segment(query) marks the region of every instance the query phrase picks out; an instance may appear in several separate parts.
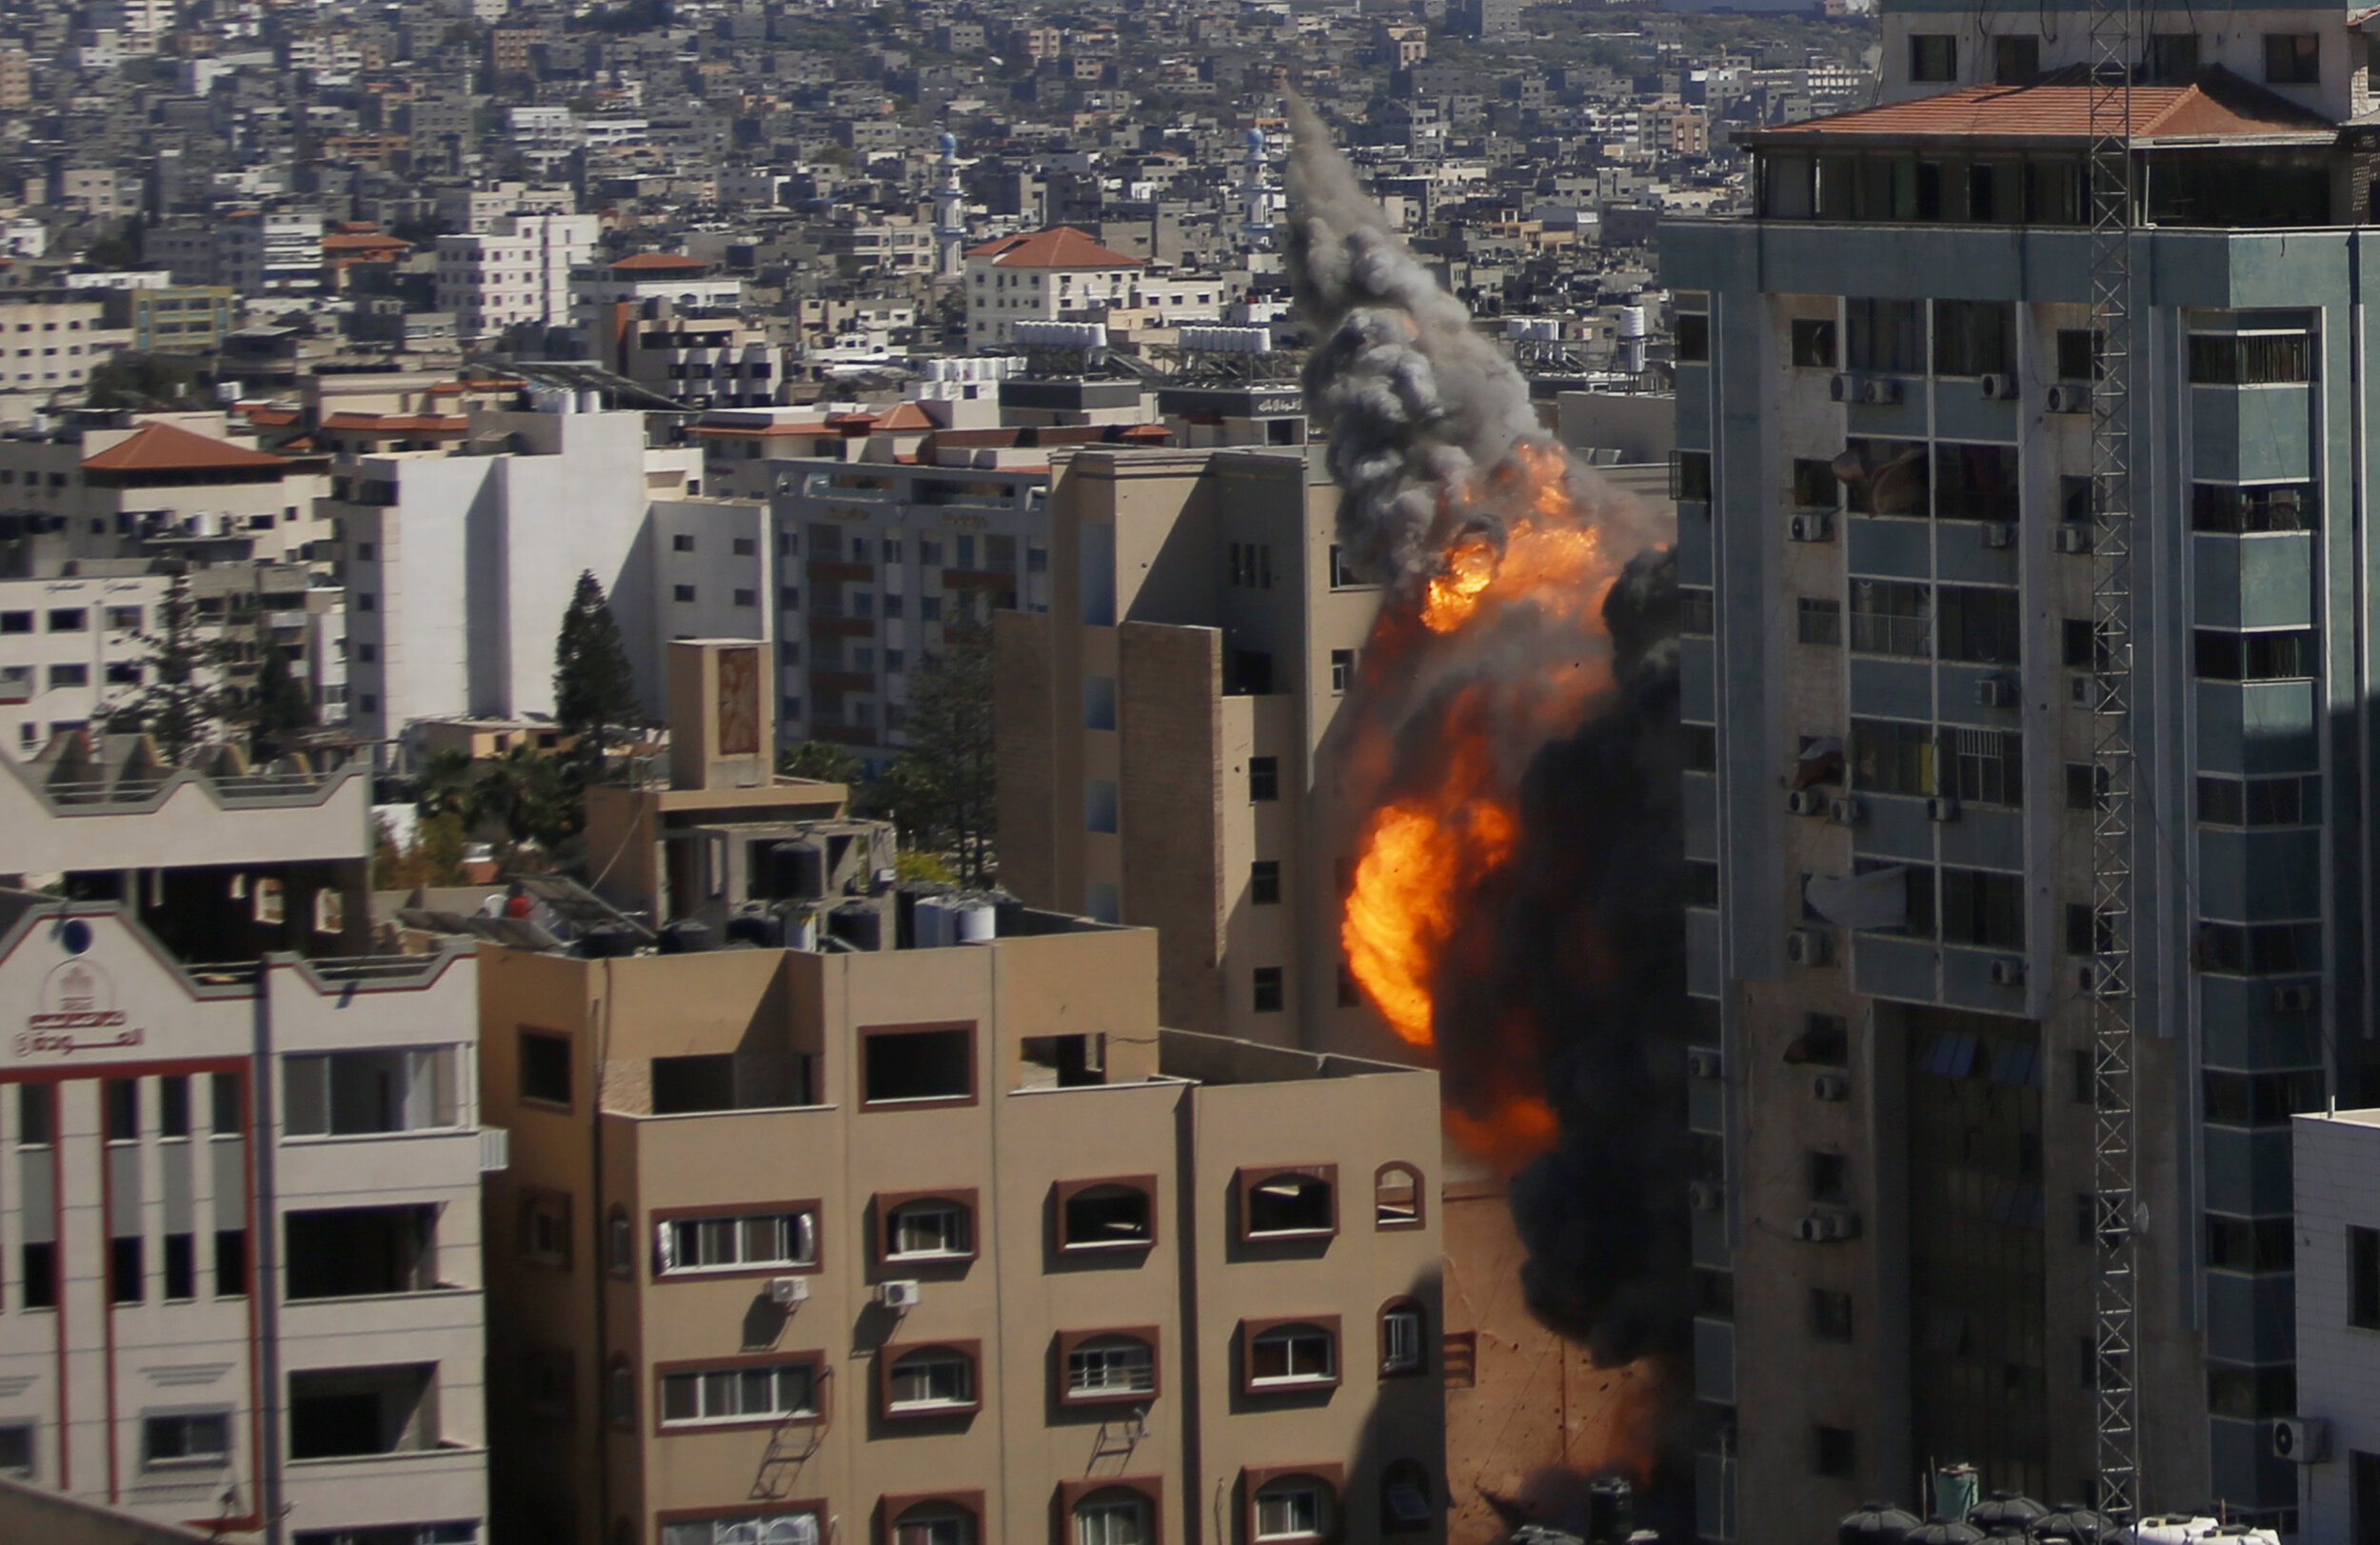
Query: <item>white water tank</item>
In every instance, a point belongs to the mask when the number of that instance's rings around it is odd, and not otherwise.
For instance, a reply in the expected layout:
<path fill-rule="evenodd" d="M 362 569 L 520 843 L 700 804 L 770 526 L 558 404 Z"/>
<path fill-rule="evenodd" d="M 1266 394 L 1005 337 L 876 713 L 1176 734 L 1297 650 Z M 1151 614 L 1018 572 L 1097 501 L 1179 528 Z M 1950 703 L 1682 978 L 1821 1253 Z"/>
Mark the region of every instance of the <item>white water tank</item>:
<path fill-rule="evenodd" d="M 961 944 L 991 941 L 996 936 L 997 915 L 993 905 L 980 901 L 952 902 L 949 909 L 954 932 L 953 942 Z"/>

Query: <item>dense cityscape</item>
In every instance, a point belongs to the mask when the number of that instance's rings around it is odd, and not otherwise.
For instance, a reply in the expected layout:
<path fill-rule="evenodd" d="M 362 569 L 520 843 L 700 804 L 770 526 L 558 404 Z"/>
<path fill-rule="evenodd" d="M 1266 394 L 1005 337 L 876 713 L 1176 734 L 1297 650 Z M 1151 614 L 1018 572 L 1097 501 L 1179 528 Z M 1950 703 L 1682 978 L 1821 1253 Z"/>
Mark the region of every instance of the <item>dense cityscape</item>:
<path fill-rule="evenodd" d="M 2367 228 L 2380 215 L 2380 54 L 2367 12 L 2056 0 L 2024 10 L 1874 0 L 1770 10 L 1507 0 L 0 0 L 0 1540 L 88 1545 L 2380 1545 L 2380 855 L 2374 782 Z"/>

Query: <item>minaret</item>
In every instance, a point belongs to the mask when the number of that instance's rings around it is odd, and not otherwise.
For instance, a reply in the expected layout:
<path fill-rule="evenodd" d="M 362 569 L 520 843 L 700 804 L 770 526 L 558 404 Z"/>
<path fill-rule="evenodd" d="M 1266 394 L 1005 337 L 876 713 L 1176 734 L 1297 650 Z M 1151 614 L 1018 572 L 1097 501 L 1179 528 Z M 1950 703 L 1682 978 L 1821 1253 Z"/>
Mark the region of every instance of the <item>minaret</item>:
<path fill-rule="evenodd" d="M 1245 177 L 1240 189 L 1243 201 L 1242 233 L 1244 246 L 1254 248 L 1270 247 L 1274 233 L 1272 194 L 1266 183 L 1265 136 L 1262 129 L 1251 127 L 1246 135 Z"/>
<path fill-rule="evenodd" d="M 940 136 L 942 182 L 936 197 L 936 232 L 939 253 L 937 277 L 954 281 L 962 278 L 962 254 L 966 234 L 956 136 L 946 131 Z"/>

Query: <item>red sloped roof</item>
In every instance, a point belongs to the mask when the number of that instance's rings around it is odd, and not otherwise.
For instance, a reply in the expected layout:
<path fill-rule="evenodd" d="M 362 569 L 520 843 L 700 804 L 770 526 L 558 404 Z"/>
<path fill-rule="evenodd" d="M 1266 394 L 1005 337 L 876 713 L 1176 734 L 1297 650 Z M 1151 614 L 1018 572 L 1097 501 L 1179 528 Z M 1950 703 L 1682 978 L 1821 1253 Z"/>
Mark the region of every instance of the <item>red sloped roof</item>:
<path fill-rule="evenodd" d="M 93 471 L 127 471 L 193 470 L 286 465 L 282 458 L 197 433 L 169 424 L 152 421 L 124 440 L 84 459 L 83 468 Z"/>
<path fill-rule="evenodd" d="M 969 257 L 992 257 L 998 267 L 1019 268 L 1103 268 L 1144 266 L 1146 261 L 1106 248 L 1082 230 L 1066 225 L 1035 232 L 1013 235 L 981 245 L 969 250 Z"/>
<path fill-rule="evenodd" d="M 2077 69 L 2029 86 L 1981 86 L 1814 119 L 1770 130 L 1758 137 L 1771 143 L 1816 135 L 1866 134 L 1920 137 L 2082 138 L 2092 134 L 2091 110 L 2095 89 Z M 2336 129 L 2329 120 L 2216 67 L 2183 84 L 2134 84 L 2129 93 L 2130 132 L 2137 140 L 2299 137 L 2327 140 Z"/>
<path fill-rule="evenodd" d="M 327 252 L 410 249 L 411 244 L 400 238 L 374 231 L 346 231 L 327 234 L 322 240 L 323 248 Z"/>
<path fill-rule="evenodd" d="M 904 401 L 878 418 L 873 426 L 878 431 L 931 430 L 936 426 L 934 422 L 916 403 Z"/>

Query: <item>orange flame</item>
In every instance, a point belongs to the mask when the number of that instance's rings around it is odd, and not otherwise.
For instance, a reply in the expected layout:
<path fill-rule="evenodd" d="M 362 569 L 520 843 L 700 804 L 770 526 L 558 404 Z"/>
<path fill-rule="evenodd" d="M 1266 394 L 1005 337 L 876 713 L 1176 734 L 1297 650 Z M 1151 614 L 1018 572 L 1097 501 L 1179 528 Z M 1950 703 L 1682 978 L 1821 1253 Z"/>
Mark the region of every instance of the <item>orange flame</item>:
<path fill-rule="evenodd" d="M 1438 979 L 1449 947 L 1484 883 L 1510 861 L 1521 834 L 1508 741 L 1515 728 L 1540 743 L 1569 726 L 1588 694 L 1608 678 L 1584 651 L 1552 650 L 1531 680 L 1475 686 L 1452 695 L 1429 728 L 1439 752 L 1421 789 L 1407 781 L 1364 822 L 1340 931 L 1351 973 L 1398 1036 L 1415 1046 L 1433 1046 Z M 1618 571 L 1570 477 L 1569 462 L 1557 446 L 1522 442 L 1482 483 L 1448 488 L 1444 525 L 1456 527 L 1435 573 L 1418 595 L 1384 611 L 1366 666 L 1365 689 L 1390 690 L 1433 649 L 1459 650 L 1468 638 L 1485 635 L 1514 607 L 1530 607 L 1540 627 L 1577 635 L 1582 644 L 1600 631 L 1601 607 Z M 1544 1099 L 1524 1086 L 1534 1072 L 1535 1029 L 1522 1023 L 1503 1027 L 1511 1067 L 1506 1076 L 1478 1080 L 1445 1115 L 1449 1134 L 1508 1174 L 1554 1145 L 1559 1122 Z M 1503 515 L 1501 541 L 1467 518 L 1473 508 Z"/>

